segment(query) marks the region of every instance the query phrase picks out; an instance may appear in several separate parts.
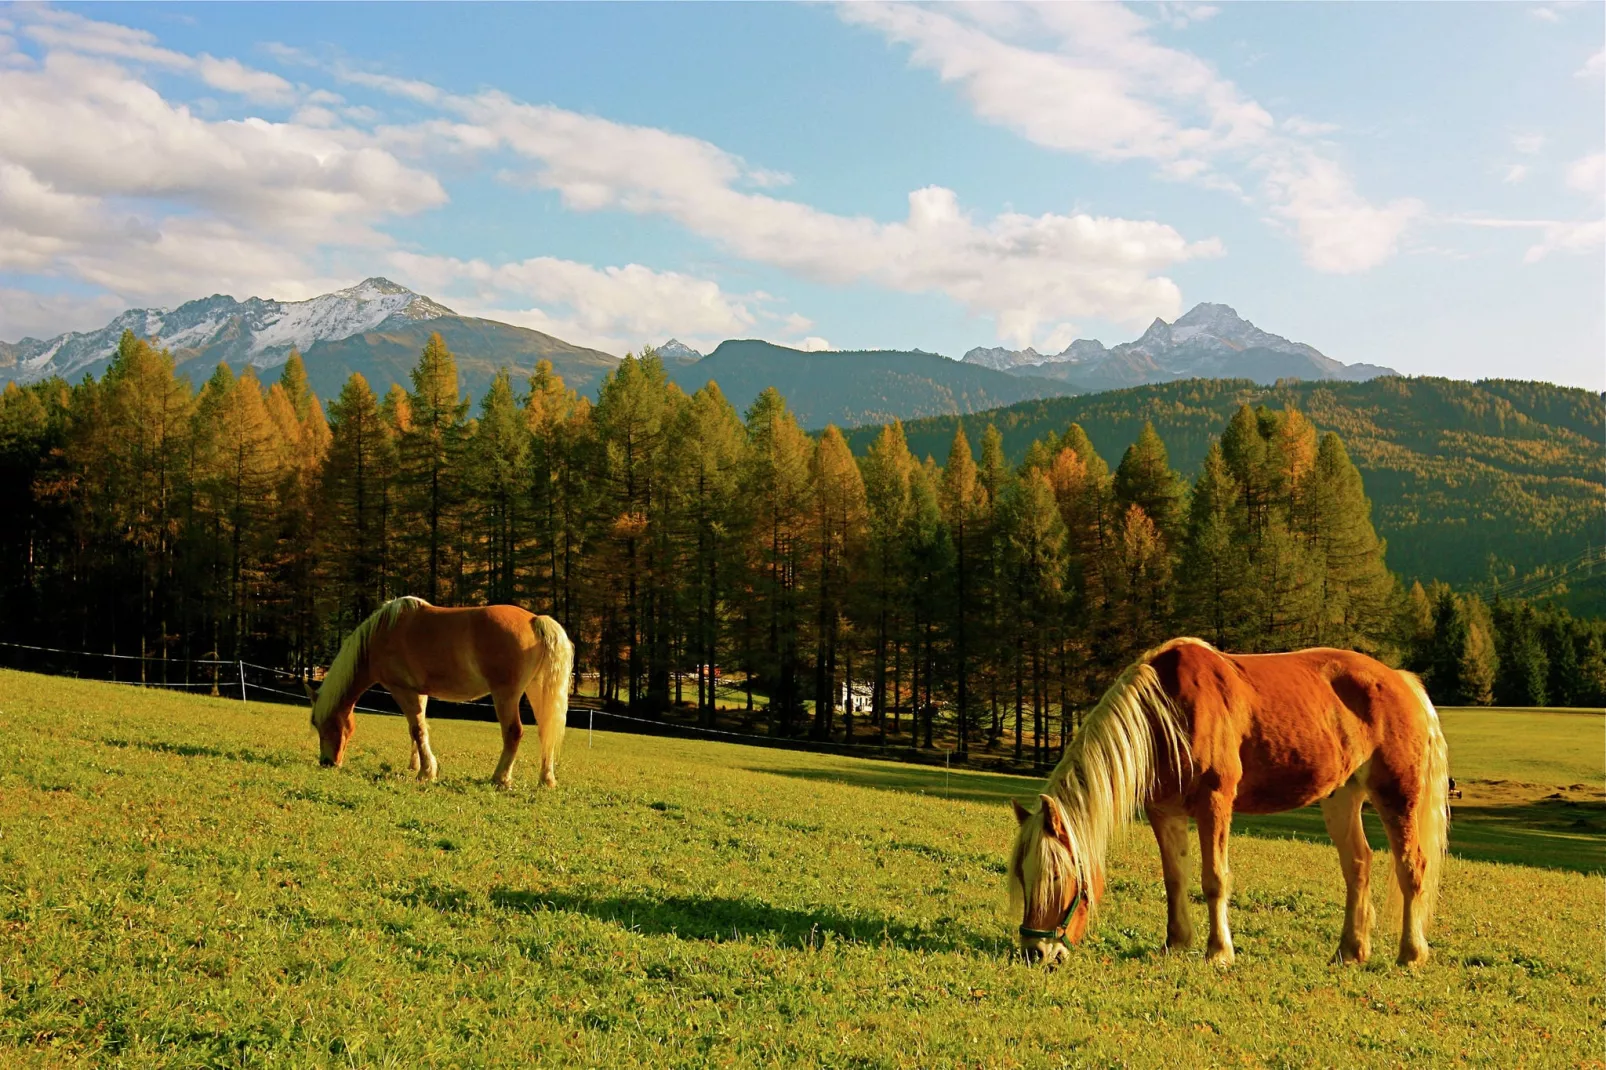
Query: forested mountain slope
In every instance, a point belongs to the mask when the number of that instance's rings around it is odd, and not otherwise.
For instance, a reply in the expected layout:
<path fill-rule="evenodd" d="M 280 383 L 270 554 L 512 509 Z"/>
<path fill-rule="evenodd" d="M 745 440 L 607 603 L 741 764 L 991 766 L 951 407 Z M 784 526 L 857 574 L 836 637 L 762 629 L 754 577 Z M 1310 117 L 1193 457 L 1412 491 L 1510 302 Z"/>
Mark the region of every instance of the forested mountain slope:
<path fill-rule="evenodd" d="M 1079 422 L 1100 452 L 1113 466 L 1148 419 L 1167 445 L 1173 465 L 1192 478 L 1225 419 L 1241 404 L 1299 407 L 1320 429 L 1338 431 L 1363 475 L 1379 533 L 1387 539 L 1389 566 L 1409 578 L 1437 578 L 1460 586 L 1489 581 L 1492 557 L 1499 576 L 1522 575 L 1601 545 L 1606 514 L 1606 406 L 1597 393 L 1540 383 L 1492 379 L 1473 383 L 1442 379 L 1389 377 L 1363 382 L 1285 382 L 1269 389 L 1245 380 L 1192 380 L 1097 394 L 1025 402 L 991 412 L 906 422 L 910 448 L 919 456 L 946 457 L 958 418 L 975 444 L 989 422 L 999 427 L 1009 458 L 1017 461 L 1035 438 Z M 877 430 L 864 427 L 849 434 L 855 452 L 867 447 Z M 1573 600 L 1575 611 L 1606 612 L 1606 601 L 1596 594 L 1584 606 Z"/>

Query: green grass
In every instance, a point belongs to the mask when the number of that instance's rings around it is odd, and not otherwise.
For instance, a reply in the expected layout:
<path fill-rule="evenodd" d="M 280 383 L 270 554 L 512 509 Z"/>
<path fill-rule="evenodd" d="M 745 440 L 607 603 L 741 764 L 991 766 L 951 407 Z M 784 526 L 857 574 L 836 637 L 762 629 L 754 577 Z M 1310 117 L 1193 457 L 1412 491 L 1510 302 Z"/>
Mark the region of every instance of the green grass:
<path fill-rule="evenodd" d="M 362 717 L 345 770 L 320 770 L 304 711 L 0 672 L 0 1064 L 51 1067 L 87 1062 L 129 1065 L 1024 1066 L 1600 1065 L 1602 877 L 1569 869 L 1456 860 L 1449 867 L 1432 963 L 1417 973 L 1393 967 L 1386 933 L 1372 965 L 1328 966 L 1341 916 L 1341 885 L 1330 846 L 1248 833 L 1234 838 L 1236 966 L 1222 973 L 1193 955 L 1158 955 L 1164 908 L 1155 851 L 1145 832 L 1113 856 L 1110 893 L 1093 937 L 1053 974 L 1012 962 L 1001 858 L 1014 827 L 1001 800 L 1032 786 L 1019 778 L 953 772 L 945 798 L 941 769 L 673 739 L 571 732 L 556 791 L 487 786 L 498 743 L 494 724 L 438 721 L 432 731 L 444 778 L 420 787 L 405 774 L 405 731 L 399 719 Z M 1522 760 L 1513 747 L 1489 746 L 1489 768 Z M 1530 723 L 1514 713 L 1512 738 L 1532 741 Z M 1580 721 L 1598 756 L 1599 721 Z M 1459 714 L 1445 716 L 1455 749 Z"/>

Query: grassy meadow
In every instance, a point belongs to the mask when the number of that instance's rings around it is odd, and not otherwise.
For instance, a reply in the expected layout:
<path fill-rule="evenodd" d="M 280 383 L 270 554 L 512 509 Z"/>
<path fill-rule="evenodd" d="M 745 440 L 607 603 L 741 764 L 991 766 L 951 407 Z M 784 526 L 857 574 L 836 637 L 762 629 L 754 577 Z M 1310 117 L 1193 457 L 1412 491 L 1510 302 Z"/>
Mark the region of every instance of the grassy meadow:
<path fill-rule="evenodd" d="M 694 741 L 571 730 L 554 792 L 534 788 L 528 759 L 510 793 L 486 784 L 500 744 L 494 724 L 441 720 L 431 730 L 443 779 L 421 787 L 406 774 L 406 731 L 400 719 L 361 716 L 346 769 L 320 770 L 304 710 L 0 671 L 0 1065 L 727 1066 L 917 1067 L 1485 1065 L 1602 1066 L 1604 821 L 1601 714 L 1445 710 L 1460 799 L 1432 963 L 1416 972 L 1394 967 L 1390 927 L 1376 934 L 1372 964 L 1332 967 L 1343 894 L 1334 853 L 1305 814 L 1240 823 L 1233 842 L 1236 966 L 1219 972 L 1192 955 L 1160 955 L 1164 907 L 1156 849 L 1144 830 L 1113 856 L 1111 890 L 1091 939 L 1053 974 L 1012 960 L 1002 858 L 1013 828 L 1005 800 L 1036 790 L 1021 778 Z M 1379 903 L 1387 856 L 1376 858 Z"/>

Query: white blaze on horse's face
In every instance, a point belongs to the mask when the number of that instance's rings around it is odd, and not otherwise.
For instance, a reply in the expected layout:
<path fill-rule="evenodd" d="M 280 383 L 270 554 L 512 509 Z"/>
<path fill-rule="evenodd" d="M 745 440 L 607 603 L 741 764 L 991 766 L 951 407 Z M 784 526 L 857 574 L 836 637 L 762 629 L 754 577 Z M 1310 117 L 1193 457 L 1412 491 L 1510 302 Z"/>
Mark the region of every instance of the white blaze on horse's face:
<path fill-rule="evenodd" d="M 1043 795 L 1038 809 L 1032 812 L 1012 800 L 1012 805 L 1018 824 L 1018 834 L 1010 865 L 1011 897 L 1020 901 L 1022 913 L 1018 936 L 1023 957 L 1029 962 L 1041 962 L 1052 967 L 1069 956 L 1069 945 L 1080 940 L 1086 928 L 1086 905 L 1080 892 L 1063 818 L 1058 803 Z"/>

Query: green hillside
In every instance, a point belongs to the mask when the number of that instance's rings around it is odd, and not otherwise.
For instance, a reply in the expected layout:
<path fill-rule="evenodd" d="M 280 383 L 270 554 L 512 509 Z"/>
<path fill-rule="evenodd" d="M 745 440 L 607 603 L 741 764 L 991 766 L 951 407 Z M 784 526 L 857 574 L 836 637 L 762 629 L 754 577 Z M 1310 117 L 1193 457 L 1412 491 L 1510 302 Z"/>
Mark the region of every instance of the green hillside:
<path fill-rule="evenodd" d="M 885 423 L 893 419 L 977 412 L 1025 400 L 1063 395 L 1074 388 L 1040 379 L 1017 376 L 923 352 L 875 351 L 806 352 L 755 340 L 724 341 L 715 351 L 696 363 L 667 365 L 667 375 L 689 393 L 713 380 L 738 411 L 744 411 L 767 386 L 778 389 L 802 426 L 815 429 L 832 423 L 840 427 Z"/>
<path fill-rule="evenodd" d="M 1285 382 L 1269 388 L 1244 380 L 1193 380 L 1083 396 L 1036 400 L 962 418 L 972 444 L 990 421 L 998 426 L 1011 460 L 1020 460 L 1032 440 L 1079 422 L 1112 466 L 1150 419 L 1170 450 L 1172 464 L 1191 476 L 1232 412 L 1240 405 L 1297 406 L 1321 429 L 1339 432 L 1365 481 L 1378 531 L 1388 540 L 1388 564 L 1406 577 L 1436 578 L 1460 585 L 1488 582 L 1492 556 L 1503 580 L 1577 557 L 1606 540 L 1606 481 L 1603 477 L 1606 406 L 1596 393 L 1548 384 L 1500 380 L 1471 383 L 1443 379 L 1391 377 L 1356 383 Z M 946 457 L 955 427 L 955 416 L 905 422 L 909 443 L 916 456 Z M 1575 611 L 1606 612 L 1606 593 L 1597 579 L 1571 583 L 1566 599 Z M 849 434 L 855 453 L 867 448 L 877 429 L 861 427 Z"/>
<path fill-rule="evenodd" d="M 519 390 L 539 360 L 549 360 L 568 386 L 593 397 L 602 378 L 619 363 L 617 357 L 575 345 L 543 333 L 490 320 L 453 316 L 419 321 L 379 331 L 365 332 L 339 341 L 315 343 L 304 355 L 310 385 L 324 399 L 336 398 L 352 372 L 361 372 L 381 397 L 393 382 L 410 388 L 409 375 L 431 333 L 439 333 L 455 355 L 460 389 L 476 400 L 481 397 L 501 366 L 512 368 Z M 205 374 L 195 373 L 196 382 L 205 380 Z"/>

